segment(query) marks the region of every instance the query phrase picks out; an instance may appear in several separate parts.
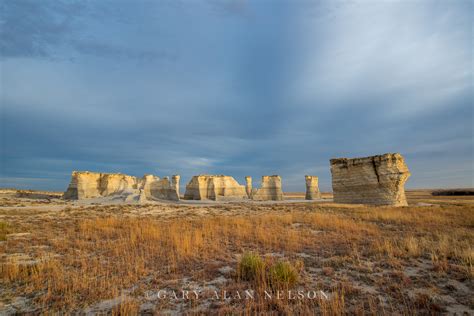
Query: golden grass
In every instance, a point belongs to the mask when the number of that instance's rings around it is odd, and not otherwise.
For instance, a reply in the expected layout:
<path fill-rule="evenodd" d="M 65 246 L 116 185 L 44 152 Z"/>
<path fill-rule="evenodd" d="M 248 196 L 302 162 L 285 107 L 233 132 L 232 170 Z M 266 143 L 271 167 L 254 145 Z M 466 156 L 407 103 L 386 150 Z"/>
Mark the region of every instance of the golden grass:
<path fill-rule="evenodd" d="M 451 206 L 419 207 L 403 207 L 399 208 L 387 207 L 372 207 L 353 209 L 349 211 L 355 216 L 365 221 L 369 221 L 400 225 L 414 225 L 418 229 L 433 229 L 446 227 L 446 225 L 453 226 L 459 226 L 471 229 L 474 228 L 474 213 L 473 215 L 474 206 Z"/>
<path fill-rule="evenodd" d="M 306 225 L 312 229 L 349 232 L 353 238 L 360 238 L 365 234 L 375 234 L 377 230 L 372 224 L 364 224 L 329 214 L 290 213 L 281 215 L 266 214 L 261 216 L 239 217 L 209 217 L 190 220 L 182 219 L 166 222 L 154 221 L 144 218 L 119 218 L 113 217 L 79 221 L 76 226 L 67 228 L 63 236 L 50 236 L 50 246 L 62 256 L 55 258 L 40 258 L 39 263 L 29 266 L 12 263 L 5 263 L 1 265 L 2 282 L 19 282 L 24 288 L 26 294 L 41 290 L 47 293 L 40 298 L 41 304 L 58 308 L 71 308 L 80 307 L 97 299 L 104 299 L 118 296 L 121 290 L 128 288 L 146 276 L 162 277 L 163 275 L 180 273 L 189 265 L 223 258 L 242 249 L 258 249 L 265 252 L 282 252 L 295 253 L 313 245 L 319 239 L 309 230 L 304 230 L 291 226 L 295 224 Z"/>
<path fill-rule="evenodd" d="M 380 261 L 397 259 L 424 258 L 431 261 L 436 273 L 447 273 L 453 266 L 459 266 L 467 278 L 473 278 L 474 215 L 471 207 L 376 208 L 372 207 L 347 209 L 295 206 L 293 211 L 283 207 L 261 214 L 247 215 L 182 218 L 162 220 L 145 217 L 108 216 L 74 220 L 64 223 L 54 221 L 46 222 L 42 228 L 23 223 L 21 228 L 41 234 L 41 238 L 32 241 L 33 245 L 49 245 L 48 252 L 37 251 L 33 255 L 34 263 L 3 259 L 0 266 L 0 286 L 35 297 L 35 303 L 45 311 L 67 312 L 80 310 L 101 300 L 117 297 L 146 279 L 155 286 L 160 286 L 168 280 L 179 278 L 189 273 L 189 266 L 201 271 L 199 275 L 203 280 L 210 279 L 206 266 L 213 261 L 236 266 L 236 255 L 251 251 L 257 256 L 275 253 L 282 255 L 285 259 L 260 258 L 265 265 L 273 268 L 268 271 L 269 276 L 276 275 L 290 287 L 307 283 L 302 261 L 298 263 L 298 253 L 307 253 L 313 258 L 327 259 L 318 266 L 324 267 L 322 275 L 333 278 L 335 269 L 351 266 L 363 268 L 362 262 L 369 260 Z M 335 315 L 347 312 L 347 296 L 351 294 L 349 288 L 335 289 L 330 299 L 298 303 L 286 301 L 252 301 L 239 306 L 220 307 L 221 313 L 257 313 L 273 311 L 289 314 L 296 311 L 304 313 L 316 310 L 321 314 Z M 137 300 L 128 300 L 114 308 L 112 313 L 119 315 L 133 314 L 139 309 Z M 367 298 L 363 309 L 380 312 L 380 303 Z M 19 241 L 7 239 L 2 251 L 7 255 Z M 253 278 L 237 277 L 235 286 L 243 286 Z M 414 305 L 405 305 L 403 311 L 413 311 Z"/>
<path fill-rule="evenodd" d="M 6 236 L 8 231 L 8 227 L 7 223 L 3 222 L 0 222 L 0 241 L 4 241 L 6 240 Z"/>

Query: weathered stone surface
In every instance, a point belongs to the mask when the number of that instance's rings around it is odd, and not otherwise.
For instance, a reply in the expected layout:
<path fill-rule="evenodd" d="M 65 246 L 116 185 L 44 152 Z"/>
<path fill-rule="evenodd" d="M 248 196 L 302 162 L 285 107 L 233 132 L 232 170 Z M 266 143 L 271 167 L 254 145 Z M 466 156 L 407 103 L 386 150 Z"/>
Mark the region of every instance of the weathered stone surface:
<path fill-rule="evenodd" d="M 180 181 L 180 175 L 173 175 L 171 179 L 171 183 L 172 187 L 176 193 L 179 199 L 180 195 L 180 187 L 179 189 Z"/>
<path fill-rule="evenodd" d="M 147 200 L 157 199 L 172 200 L 179 201 L 179 182 L 174 183 L 170 181 L 168 177 L 161 179 L 159 177 L 151 175 L 145 175 L 142 179 L 141 183 L 139 184 L 139 188 L 142 190 L 144 195 Z M 177 176 L 178 180 L 179 181 L 179 176 Z"/>
<path fill-rule="evenodd" d="M 252 200 L 283 200 L 283 194 L 282 190 L 281 177 L 277 175 L 273 175 L 271 176 L 262 176 L 262 181 L 261 188 L 258 189 L 256 188 L 252 190 Z"/>
<path fill-rule="evenodd" d="M 350 203 L 363 204 L 384 205 L 403 206 L 407 205 L 405 194 L 404 185 L 410 175 L 410 173 L 402 155 L 395 153 L 352 159 L 344 158 L 330 159 L 334 200 L 336 203 Z"/>
<path fill-rule="evenodd" d="M 143 201 L 148 199 L 152 199 L 153 197 L 156 193 L 154 187 L 152 190 L 152 184 L 156 183 L 156 182 L 160 181 L 160 178 L 156 176 L 149 174 L 145 175 L 144 175 L 137 186 L 140 191 L 140 199 L 138 199 Z"/>
<path fill-rule="evenodd" d="M 132 191 L 137 188 L 138 180 L 136 177 L 123 174 L 117 174 L 101 173 L 99 181 L 99 191 L 101 196 L 106 196 L 123 193 L 124 192 L 128 192 Z"/>
<path fill-rule="evenodd" d="M 243 198 L 247 197 L 246 191 L 244 186 L 239 184 L 233 177 L 222 175 L 197 175 L 199 176 L 194 176 L 186 186 L 186 189 L 184 199 L 191 200 L 220 200 L 228 198 Z"/>
<path fill-rule="evenodd" d="M 119 194 L 128 195 L 139 194 L 139 200 L 142 201 L 145 199 L 156 199 L 179 200 L 179 175 L 177 183 L 172 184 L 166 176 L 164 179 L 151 175 L 146 175 L 140 179 L 136 177 L 122 174 L 102 173 L 83 171 L 73 171 L 71 181 L 67 190 L 62 197 L 68 199 L 76 199 L 80 200 L 85 199 L 103 197 Z M 128 196 L 126 200 L 130 200 L 132 196 Z"/>
<path fill-rule="evenodd" d="M 252 192 L 252 177 L 248 176 L 245 177 L 246 183 L 246 189 L 247 197 L 250 198 L 251 198 Z"/>
<path fill-rule="evenodd" d="M 320 199 L 321 197 L 318 184 L 318 178 L 319 177 L 315 176 L 306 175 L 305 177 L 306 187 L 306 194 L 305 199 L 307 200 L 311 200 Z"/>
<path fill-rule="evenodd" d="M 74 171 L 72 174 L 70 183 L 67 190 L 64 195 L 64 199 L 83 199 L 94 198 L 102 196 L 102 191 L 107 187 L 106 183 L 102 183 L 103 176 L 106 174 L 84 171 Z M 123 175 L 119 174 L 114 175 L 121 179 Z M 107 190 L 111 191 L 112 181 L 107 181 L 110 182 L 110 188 Z"/>

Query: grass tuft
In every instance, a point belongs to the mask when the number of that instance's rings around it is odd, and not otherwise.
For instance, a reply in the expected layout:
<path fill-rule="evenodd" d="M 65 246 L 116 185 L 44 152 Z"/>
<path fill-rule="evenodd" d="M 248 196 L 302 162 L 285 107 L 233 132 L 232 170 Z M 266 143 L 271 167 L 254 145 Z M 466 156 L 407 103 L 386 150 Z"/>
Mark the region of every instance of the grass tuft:
<path fill-rule="evenodd" d="M 271 285 L 276 289 L 281 288 L 290 288 L 296 285 L 298 281 L 299 277 L 298 271 L 290 262 L 286 261 L 279 261 L 275 264 L 269 268 L 269 273 Z"/>
<path fill-rule="evenodd" d="M 271 259 L 265 260 L 258 254 L 251 252 L 245 252 L 242 256 L 237 266 L 237 276 L 239 280 L 254 282 L 258 288 L 263 289 L 268 285 L 275 290 L 282 289 L 289 289 L 295 286 L 299 279 L 299 274 L 303 269 L 303 262 L 299 260 L 293 262 L 280 260 L 273 263 Z"/>
<path fill-rule="evenodd" d="M 239 279 L 247 281 L 254 281 L 262 278 L 265 274 L 265 267 L 266 265 L 262 258 L 259 255 L 252 252 L 245 252 L 242 256 L 238 264 L 237 274 Z"/>

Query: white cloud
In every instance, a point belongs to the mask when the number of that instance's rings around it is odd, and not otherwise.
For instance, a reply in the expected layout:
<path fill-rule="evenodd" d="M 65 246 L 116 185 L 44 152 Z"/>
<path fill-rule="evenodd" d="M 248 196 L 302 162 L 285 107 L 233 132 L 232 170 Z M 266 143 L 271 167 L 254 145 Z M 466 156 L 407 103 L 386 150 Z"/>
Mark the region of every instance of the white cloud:
<path fill-rule="evenodd" d="M 299 69 L 291 89 L 297 104 L 305 105 L 314 104 L 318 106 L 353 106 L 350 102 L 361 98 L 378 100 L 380 96 L 387 96 L 383 103 L 378 105 L 388 109 L 387 115 L 392 117 L 419 115 L 435 107 L 449 106 L 452 99 L 473 88 L 472 75 L 472 34 L 469 14 L 464 13 L 461 8 L 444 3 L 435 5 L 431 2 L 404 1 L 406 2 L 358 2 L 354 5 L 339 6 L 333 15 L 324 19 L 307 18 L 302 20 L 300 40 L 303 53 Z"/>

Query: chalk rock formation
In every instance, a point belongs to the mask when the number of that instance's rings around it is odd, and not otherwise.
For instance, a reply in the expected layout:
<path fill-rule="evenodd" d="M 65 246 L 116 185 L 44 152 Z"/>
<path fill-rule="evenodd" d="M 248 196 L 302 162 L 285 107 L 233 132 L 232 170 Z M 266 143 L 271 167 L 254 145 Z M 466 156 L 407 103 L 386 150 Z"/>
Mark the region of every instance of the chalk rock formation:
<path fill-rule="evenodd" d="M 123 174 L 117 174 L 101 173 L 99 181 L 99 191 L 101 196 L 106 196 L 123 193 L 124 192 L 130 192 L 137 188 L 138 179 L 136 177 Z"/>
<path fill-rule="evenodd" d="M 306 187 L 306 194 L 305 199 L 307 200 L 311 200 L 320 199 L 321 197 L 318 184 L 318 178 L 319 177 L 315 176 L 306 175 L 305 177 Z"/>
<path fill-rule="evenodd" d="M 404 185 L 410 175 L 407 165 L 405 164 L 403 156 L 397 153 L 391 153 L 387 154 L 353 159 L 344 158 L 330 159 L 334 200 L 336 203 L 348 203 L 382 205 L 403 206 L 407 205 L 404 188 Z"/>
<path fill-rule="evenodd" d="M 248 198 L 251 198 L 252 192 L 252 177 L 248 176 L 245 177 L 246 183 L 246 191 Z"/>
<path fill-rule="evenodd" d="M 193 176 L 189 183 L 186 185 L 186 189 L 184 199 L 191 200 L 204 200 L 208 199 L 213 200 L 219 200 L 227 198 L 243 198 L 247 197 L 246 191 L 244 186 L 239 184 L 233 177 L 222 175 L 200 175 L 198 176 Z"/>
<path fill-rule="evenodd" d="M 179 199 L 180 193 L 179 185 L 180 181 L 180 175 L 173 175 L 171 179 L 171 183 L 172 187 L 176 193 Z"/>
<path fill-rule="evenodd" d="M 161 179 L 158 177 L 150 174 L 146 174 L 140 180 L 137 187 L 140 191 L 140 199 L 143 200 L 148 199 L 152 199 L 156 192 L 155 188 L 152 189 L 152 185 L 159 181 Z"/>
<path fill-rule="evenodd" d="M 170 177 L 165 177 L 162 179 L 156 176 L 150 175 L 145 175 L 142 179 L 139 187 L 143 192 L 147 200 L 157 199 L 172 200 L 179 201 L 179 183 L 174 183 L 168 179 Z"/>
<path fill-rule="evenodd" d="M 262 176 L 262 181 L 261 188 L 258 189 L 256 188 L 252 190 L 252 200 L 283 200 L 283 195 L 282 188 L 281 177 L 277 175 L 273 175 L 271 176 Z"/>
<path fill-rule="evenodd" d="M 75 171 L 72 174 L 70 183 L 66 191 L 63 196 L 66 199 L 77 199 L 94 198 L 100 196 L 99 188 L 100 178 L 100 173 L 81 172 Z"/>
<path fill-rule="evenodd" d="M 130 200 L 132 194 L 139 194 L 139 200 L 142 201 L 146 199 L 155 199 L 179 200 L 179 182 L 172 184 L 166 176 L 164 179 L 151 175 L 146 175 L 141 179 L 131 176 L 122 174 L 102 173 L 83 171 L 73 171 L 71 181 L 66 191 L 62 197 L 66 199 L 76 199 L 80 200 L 85 199 L 103 197 L 114 195 L 128 195 L 125 201 Z"/>
<path fill-rule="evenodd" d="M 64 198 L 69 199 L 84 199 L 100 197 L 122 192 L 122 191 L 136 188 L 136 178 L 121 174 L 113 174 L 99 173 L 84 171 L 85 172 L 75 171 L 72 174 L 71 181 L 67 190 L 64 195 Z"/>

